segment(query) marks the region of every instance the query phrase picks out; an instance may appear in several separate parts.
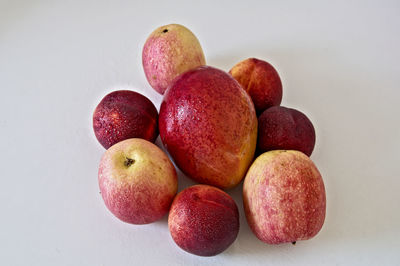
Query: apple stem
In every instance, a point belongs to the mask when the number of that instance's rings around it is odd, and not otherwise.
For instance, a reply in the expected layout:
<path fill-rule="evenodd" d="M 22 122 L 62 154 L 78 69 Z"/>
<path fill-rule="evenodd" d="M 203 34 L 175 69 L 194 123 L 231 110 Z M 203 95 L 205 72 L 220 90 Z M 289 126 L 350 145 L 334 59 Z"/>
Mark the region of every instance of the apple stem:
<path fill-rule="evenodd" d="M 128 167 L 132 165 L 132 164 L 136 161 L 130 158 L 125 157 L 127 158 L 126 159 L 124 163 L 125 166 Z"/>

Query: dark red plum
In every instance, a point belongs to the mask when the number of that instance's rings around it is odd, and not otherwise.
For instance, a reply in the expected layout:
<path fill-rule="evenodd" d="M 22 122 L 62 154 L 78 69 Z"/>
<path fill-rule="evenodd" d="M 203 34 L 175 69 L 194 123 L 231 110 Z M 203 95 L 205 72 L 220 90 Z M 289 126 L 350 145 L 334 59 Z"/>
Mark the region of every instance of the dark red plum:
<path fill-rule="evenodd" d="M 177 195 L 172 204 L 169 215 L 168 222 L 170 232 L 173 239 L 179 247 L 190 253 L 201 256 L 214 256 L 226 250 L 235 240 L 238 234 L 239 228 L 239 214 L 237 206 L 233 199 L 225 192 L 217 188 L 206 185 L 195 185 L 184 190 Z"/>
<path fill-rule="evenodd" d="M 158 135 L 158 113 L 156 108 L 152 102 L 146 97 L 136 92 L 127 90 L 121 90 L 112 92 L 105 96 L 96 108 L 93 115 L 93 126 L 96 137 L 102 146 L 107 149 L 113 145 L 121 141 L 132 138 L 141 138 L 153 142 L 155 141 Z"/>
<path fill-rule="evenodd" d="M 305 114 L 297 110 L 280 106 L 274 106 L 264 111 L 258 119 L 258 137 L 257 148 L 259 153 L 261 153 L 272 150 L 297 150 L 302 152 L 309 156 L 311 155 L 315 144 L 315 131 L 311 122 Z"/>

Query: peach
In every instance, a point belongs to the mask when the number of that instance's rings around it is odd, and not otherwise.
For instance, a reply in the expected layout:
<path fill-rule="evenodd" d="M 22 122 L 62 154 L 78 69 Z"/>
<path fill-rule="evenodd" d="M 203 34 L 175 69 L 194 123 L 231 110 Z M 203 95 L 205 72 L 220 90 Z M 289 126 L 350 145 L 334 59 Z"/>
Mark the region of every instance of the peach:
<path fill-rule="evenodd" d="M 263 152 L 280 149 L 287 150 L 297 150 L 302 152 L 309 156 L 311 155 L 315 145 L 315 131 L 312 123 L 303 113 L 297 110 L 280 106 L 274 106 L 264 111 L 258 118 L 258 142 L 257 144 L 258 152 Z"/>
<path fill-rule="evenodd" d="M 184 190 L 177 195 L 172 204 L 168 219 L 169 230 L 173 239 L 179 247 L 188 252 L 200 256 L 213 256 L 222 252 L 230 246 L 235 240 L 238 234 L 239 228 L 239 214 L 237 206 L 233 199 L 226 193 L 221 190 L 211 186 L 205 185 L 195 185 Z"/>
<path fill-rule="evenodd" d="M 270 107 L 280 105 L 282 98 L 282 84 L 278 73 L 270 63 L 254 58 L 249 58 L 238 63 L 228 72 L 238 81 L 251 97 L 255 106 L 257 113 L 260 114 L 266 109 Z"/>
<path fill-rule="evenodd" d="M 324 222 L 326 209 L 326 200 L 324 184 L 321 176 L 318 170 L 312 161 L 304 154 L 298 151 L 275 150 L 263 154 L 256 159 L 250 168 L 246 176 L 243 187 L 243 199 L 245 212 L 248 223 L 253 232 L 261 241 L 271 244 L 277 244 L 309 239 L 315 236 L 320 230 Z"/>
<path fill-rule="evenodd" d="M 107 150 L 101 159 L 98 176 L 98 180 L 101 193 L 106 206 L 116 217 L 125 222 L 135 224 L 145 224 L 153 222 L 163 217 L 168 211 L 172 201 L 177 191 L 177 175 L 174 167 L 168 157 L 162 150 L 152 143 L 142 139 L 134 138 L 125 140 L 114 145 Z"/>
<path fill-rule="evenodd" d="M 175 78 L 180 74 L 193 68 L 206 64 L 204 55 L 200 44 L 197 38 L 190 30 L 183 26 L 178 24 L 172 24 L 168 25 L 162 26 L 153 31 L 146 41 L 142 53 L 142 61 L 145 74 L 148 81 L 155 90 L 163 95 L 165 91 Z"/>
<path fill-rule="evenodd" d="M 225 72 L 209 66 L 203 66 L 180 75 L 166 92 L 160 108 L 159 124 L 160 136 L 164 145 L 180 169 L 190 177 L 200 183 L 212 185 L 225 189 L 234 187 L 242 180 L 254 156 L 257 136 L 257 119 L 254 107 L 249 96 L 233 78 Z"/>
<path fill-rule="evenodd" d="M 134 91 L 122 90 L 112 92 L 105 96 L 95 109 L 93 116 L 93 126 L 96 137 L 103 147 L 107 149 L 113 145 L 123 140 L 131 138 L 142 138 L 152 142 L 154 142 L 158 135 L 158 113 L 156 108 L 152 102 L 146 97 Z"/>

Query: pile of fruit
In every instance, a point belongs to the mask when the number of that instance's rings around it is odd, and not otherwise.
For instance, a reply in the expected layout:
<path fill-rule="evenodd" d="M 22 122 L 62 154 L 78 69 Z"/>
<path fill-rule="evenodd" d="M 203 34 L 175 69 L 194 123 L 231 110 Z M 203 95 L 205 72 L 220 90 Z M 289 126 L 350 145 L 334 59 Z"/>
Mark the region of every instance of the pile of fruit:
<path fill-rule="evenodd" d="M 282 98 L 282 83 L 276 70 L 267 62 L 252 58 L 238 63 L 228 73 L 207 65 L 199 42 L 193 33 L 182 25 L 170 24 L 156 29 L 147 39 L 142 52 L 143 67 L 148 81 L 157 92 L 164 95 L 159 114 L 151 101 L 141 94 L 128 90 L 115 91 L 105 96 L 96 109 L 93 116 L 93 127 L 98 141 L 107 149 L 100 162 L 98 177 L 101 194 L 108 209 L 122 221 L 133 224 L 146 224 L 158 220 L 169 212 L 168 223 L 171 236 L 178 246 L 190 253 L 202 256 L 212 256 L 224 251 L 235 241 L 239 230 L 239 212 L 235 201 L 223 190 L 233 188 L 243 180 L 243 204 L 248 224 L 254 233 L 261 241 L 271 244 L 290 243 L 311 238 L 319 232 L 325 220 L 326 202 L 324 183 L 318 169 L 309 158 L 315 145 L 315 132 L 312 123 L 304 114 L 297 110 L 279 106 Z M 175 168 L 167 155 L 154 143 L 159 133 L 164 146 L 178 167 L 189 177 L 201 184 L 186 188 L 177 195 L 178 182 Z"/>

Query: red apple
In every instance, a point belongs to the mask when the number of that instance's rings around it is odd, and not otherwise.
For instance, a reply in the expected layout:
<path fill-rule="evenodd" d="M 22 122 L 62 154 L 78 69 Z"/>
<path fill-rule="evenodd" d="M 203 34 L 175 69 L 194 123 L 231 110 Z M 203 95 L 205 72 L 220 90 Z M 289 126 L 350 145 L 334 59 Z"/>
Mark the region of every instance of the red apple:
<path fill-rule="evenodd" d="M 231 76 L 225 72 L 209 66 L 203 66 L 185 73 L 178 77 L 170 88 L 166 92 L 160 110 L 159 125 L 161 140 L 180 169 L 197 182 L 216 186 L 225 189 L 237 185 L 243 178 L 253 158 L 256 144 L 257 132 L 257 119 L 253 105 L 249 96 Z"/>
<path fill-rule="evenodd" d="M 125 222 L 135 224 L 145 224 L 153 222 L 163 217 L 168 211 L 171 203 L 177 191 L 177 177 L 175 169 L 168 157 L 162 150 L 152 143 L 143 139 L 133 138 L 118 143 L 109 148 L 104 154 L 100 163 L 98 178 L 100 190 L 106 206 L 116 217 Z"/>
<path fill-rule="evenodd" d="M 255 106 L 257 113 L 260 114 L 266 109 L 272 106 L 280 105 L 282 98 L 282 84 L 278 73 L 270 63 L 254 58 L 249 58 L 238 63 L 230 70 L 230 74 L 238 81 L 251 97 Z"/>
<path fill-rule="evenodd" d="M 324 184 L 321 176 L 318 170 L 312 161 L 304 154 L 298 151 L 291 151 L 277 150 L 264 153 L 256 159 L 250 168 L 246 176 L 243 187 L 243 200 L 246 217 L 250 227 L 255 234 L 261 241 L 271 244 L 277 244 L 309 239 L 315 236 L 320 230 L 324 222 L 326 209 L 326 200 Z"/>
<path fill-rule="evenodd" d="M 204 55 L 200 44 L 197 38 L 190 30 L 183 26 L 178 24 L 171 24 L 169 25 L 162 26 L 153 31 L 146 41 L 142 54 L 142 61 L 145 74 L 148 81 L 155 90 L 161 94 L 164 94 L 165 90 L 169 87 L 177 76 L 186 71 L 202 65 L 206 64 Z"/>
<path fill-rule="evenodd" d="M 158 113 L 156 108 L 150 100 L 137 92 L 125 90 L 121 90 L 112 92 L 105 96 L 96 108 L 93 117 L 93 126 L 95 134 L 99 142 L 107 149 L 113 145 L 123 140 L 131 138 L 142 138 L 152 142 L 156 140 L 158 133 L 157 125 Z"/>
<path fill-rule="evenodd" d="M 221 190 L 211 186 L 205 185 L 195 185 L 184 190 L 177 195 L 172 204 L 168 220 L 169 229 L 172 237 L 178 246 L 190 253 L 201 256 L 212 256 L 221 253 L 231 245 L 235 240 L 238 234 L 239 228 L 239 215 L 237 206 L 233 199 L 226 193 Z"/>
<path fill-rule="evenodd" d="M 259 152 L 266 152 L 266 151 L 282 149 L 287 150 L 297 150 L 302 152 L 309 156 L 311 155 L 315 144 L 315 130 L 310 120 L 304 114 L 297 110 L 279 106 L 274 106 L 264 111 L 258 119 L 258 140 L 257 147 Z"/>

